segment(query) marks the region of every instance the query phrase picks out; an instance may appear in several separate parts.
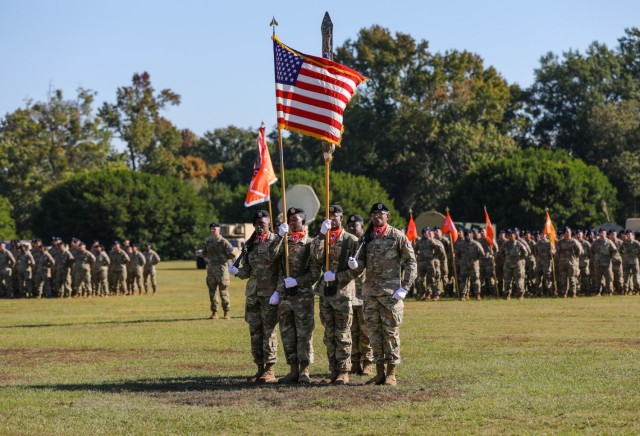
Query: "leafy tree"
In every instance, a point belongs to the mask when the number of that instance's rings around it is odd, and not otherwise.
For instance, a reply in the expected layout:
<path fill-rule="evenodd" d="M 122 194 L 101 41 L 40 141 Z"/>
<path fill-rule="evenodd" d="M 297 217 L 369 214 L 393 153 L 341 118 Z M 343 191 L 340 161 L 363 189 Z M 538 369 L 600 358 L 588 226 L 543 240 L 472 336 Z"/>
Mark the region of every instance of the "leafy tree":
<path fill-rule="evenodd" d="M 513 142 L 508 136 L 515 111 L 510 105 L 511 88 L 493 67 L 485 67 L 482 58 L 472 53 L 454 50 L 441 54 L 430 53 L 427 41 L 416 41 L 408 35 L 400 33 L 393 34 L 378 25 L 360 31 L 357 41 L 347 41 L 338 51 L 335 59 L 352 67 L 369 77 L 345 112 L 344 152 L 337 150 L 335 169 L 363 175 L 375 174 L 378 180 L 387 190 L 401 210 L 406 211 L 412 207 L 417 210 L 437 207 L 446 199 L 454 182 L 475 166 L 485 160 L 502 156 L 514 150 Z"/>
<path fill-rule="evenodd" d="M 0 195 L 6 196 L 14 207 L 13 214 L 20 235 L 29 231 L 32 210 L 36 207 L 43 191 L 52 185 L 66 179 L 79 171 L 98 168 L 104 168 L 121 165 L 122 158 L 111 150 L 111 137 L 109 132 L 95 115 L 92 108 L 95 92 L 79 88 L 76 101 L 66 100 L 60 90 L 53 91 L 46 102 L 28 102 L 26 107 L 6 115 L 0 122 L 0 169 Z"/>
<path fill-rule="evenodd" d="M 566 152 L 530 148 L 518 152 L 509 157 L 483 163 L 467 173 L 456 187 L 449 200 L 449 206 L 455 219 L 463 221 L 483 221 L 483 207 L 486 206 L 494 223 L 503 228 L 517 226 L 530 229 L 540 229 L 544 223 L 544 212 L 547 207 L 555 224 L 589 228 L 611 219 L 616 210 L 616 190 L 597 167 L 588 165 L 578 159 L 571 158 Z"/>
<path fill-rule="evenodd" d="M 206 231 L 205 207 L 192 188 L 175 178 L 146 174 L 125 169 L 119 170 L 86 172 L 54 187 L 44 195 L 34 219 L 38 235 L 45 238 L 55 235 L 65 238 L 77 237 L 89 241 L 97 239 L 107 245 L 117 238 L 127 238 L 140 243 L 151 241 L 167 258 L 185 258 L 191 256 L 196 243 Z"/>
<path fill-rule="evenodd" d="M 174 160 L 179 151 L 182 141 L 181 133 L 166 119 L 160 115 L 160 111 L 164 109 L 169 105 L 180 105 L 180 95 L 169 89 L 163 89 L 157 94 L 152 86 L 149 73 L 133 74 L 132 85 L 118 88 L 115 104 L 105 102 L 99 112 L 107 124 L 127 146 L 129 157 L 129 164 L 133 170 L 145 169 L 149 172 L 171 175 L 174 170 L 170 167 L 176 164 Z"/>
<path fill-rule="evenodd" d="M 11 212 L 13 208 L 8 199 L 0 196 L 0 241 L 14 239 L 17 237 L 15 222 L 11 216 Z"/>

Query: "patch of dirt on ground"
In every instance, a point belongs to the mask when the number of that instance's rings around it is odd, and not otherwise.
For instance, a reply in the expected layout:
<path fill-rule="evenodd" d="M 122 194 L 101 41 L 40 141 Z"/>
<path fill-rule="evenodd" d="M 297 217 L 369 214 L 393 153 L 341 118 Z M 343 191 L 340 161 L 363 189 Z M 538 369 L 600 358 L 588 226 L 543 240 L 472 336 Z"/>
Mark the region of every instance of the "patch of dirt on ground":
<path fill-rule="evenodd" d="M 18 348 L 0 349 L 0 362 L 8 365 L 26 367 L 33 367 L 41 365 L 44 363 L 61 363 L 70 364 L 99 362 L 113 360 L 131 360 L 143 358 L 148 358 L 152 352 L 145 350 L 121 350 L 99 349 L 65 348 L 36 348 L 32 349 Z"/>

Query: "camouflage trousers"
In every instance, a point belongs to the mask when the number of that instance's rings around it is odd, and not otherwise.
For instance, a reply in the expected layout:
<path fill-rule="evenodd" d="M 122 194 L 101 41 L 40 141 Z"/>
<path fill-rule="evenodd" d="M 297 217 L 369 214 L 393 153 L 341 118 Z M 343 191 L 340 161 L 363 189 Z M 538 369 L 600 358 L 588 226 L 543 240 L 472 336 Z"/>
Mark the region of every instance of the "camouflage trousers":
<path fill-rule="evenodd" d="M 249 329 L 251 341 L 251 350 L 254 362 L 258 365 L 263 365 L 269 363 L 276 363 L 277 357 L 277 340 L 276 329 L 278 322 L 278 306 L 270 305 L 269 302 L 270 297 L 260 297 L 253 295 L 246 297 L 245 316 L 245 320 L 249 325 Z"/>
<path fill-rule="evenodd" d="M 352 363 L 358 363 L 373 362 L 373 353 L 367 327 L 366 321 L 364 317 L 364 310 L 363 305 L 353 305 L 352 310 L 353 314 L 351 328 L 352 346 L 351 359 Z"/>
<path fill-rule="evenodd" d="M 52 297 L 52 282 L 51 278 L 47 272 L 41 272 L 37 271 L 35 275 L 34 292 L 36 297 L 42 297 L 43 295 L 46 297 Z"/>
<path fill-rule="evenodd" d="M 581 294 L 586 295 L 590 293 L 592 289 L 591 280 L 591 274 L 590 269 L 588 264 L 586 265 L 580 266 L 579 271 L 579 289 Z"/>
<path fill-rule="evenodd" d="M 74 271 L 73 284 L 73 295 L 78 295 L 87 296 L 91 295 L 92 288 L 91 287 L 91 274 L 89 269 L 82 268 Z"/>
<path fill-rule="evenodd" d="M 534 293 L 535 289 L 535 280 L 536 260 L 534 256 L 528 256 L 525 262 L 525 287 L 526 291 L 530 293 Z"/>
<path fill-rule="evenodd" d="M 536 270 L 535 278 L 536 286 L 536 296 L 546 296 L 550 297 L 554 294 L 553 285 L 553 272 L 551 263 L 546 264 L 538 263 Z"/>
<path fill-rule="evenodd" d="M 558 285 L 558 294 L 564 296 L 575 296 L 577 293 L 579 273 L 579 266 L 565 261 L 566 262 L 559 262 L 557 271 Z"/>
<path fill-rule="evenodd" d="M 480 262 L 480 273 L 481 293 L 488 295 L 496 295 L 496 289 L 495 266 L 493 257 L 488 258 L 483 258 Z"/>
<path fill-rule="evenodd" d="M 441 282 L 441 272 L 440 263 L 436 258 L 430 262 L 418 264 L 418 274 L 415 285 L 419 287 L 419 295 L 426 294 L 429 296 L 434 297 L 438 296 L 442 293 Z"/>
<path fill-rule="evenodd" d="M 403 319 L 404 304 L 402 300 L 397 300 L 389 295 L 382 296 L 368 296 L 364 297 L 364 312 L 373 351 L 374 360 L 376 364 L 390 364 L 397 365 L 401 362 L 400 353 L 400 332 L 399 328 Z"/>
<path fill-rule="evenodd" d="M 313 331 L 315 326 L 314 313 L 314 296 L 309 291 L 292 296 L 288 296 L 278 305 L 278 316 L 280 333 L 285 354 L 287 364 L 291 365 L 296 364 L 308 365 L 313 363 L 314 359 L 313 338 Z"/>
<path fill-rule="evenodd" d="M 605 265 L 598 265 L 594 265 L 593 278 L 593 292 L 598 295 L 604 293 L 609 295 L 613 293 L 613 273 L 612 269 L 611 264 Z"/>
<path fill-rule="evenodd" d="M 136 270 L 128 271 L 127 276 L 127 293 L 134 295 L 137 287 L 138 294 L 142 294 L 142 270 Z"/>
<path fill-rule="evenodd" d="M 523 296 L 525 291 L 524 277 L 525 273 L 524 268 L 524 264 L 525 263 L 521 262 L 515 265 L 504 265 L 503 271 L 504 273 L 504 290 L 505 296 L 510 297 L 513 293 L 519 296 Z"/>
<path fill-rule="evenodd" d="M 219 293 L 222 306 L 224 312 L 228 312 L 230 309 L 230 300 L 228 290 L 230 282 L 229 276 L 221 275 L 207 272 L 206 283 L 209 291 L 210 305 L 211 312 L 218 312 L 218 298 L 217 294 Z"/>
<path fill-rule="evenodd" d="M 337 371 L 342 372 L 351 370 L 351 350 L 352 346 L 351 329 L 353 315 L 352 314 L 351 298 L 339 294 L 329 297 L 320 296 L 320 319 L 324 329 L 323 341 L 326 347 L 330 371 Z"/>
<path fill-rule="evenodd" d="M 68 268 L 63 268 L 61 269 L 57 269 L 55 273 L 55 281 L 54 286 L 56 295 L 61 296 L 70 296 L 72 291 L 70 269 Z"/>
<path fill-rule="evenodd" d="M 106 296 L 108 292 L 107 268 L 98 268 L 93 271 L 92 278 L 92 283 L 93 291 L 97 295 L 102 296 Z"/>
<path fill-rule="evenodd" d="M 623 264 L 623 292 L 626 294 L 630 292 L 635 292 L 640 290 L 640 275 L 638 263 L 633 264 Z"/>
<path fill-rule="evenodd" d="M 24 271 L 19 271 L 18 276 L 19 274 L 19 292 L 20 296 L 24 297 L 31 296 L 33 289 L 32 270 L 29 269 Z"/>
<path fill-rule="evenodd" d="M 125 294 L 126 290 L 126 282 L 127 274 L 126 269 L 122 269 L 118 271 L 110 270 L 108 274 L 108 280 L 110 293 L 114 295 L 119 294 Z"/>
<path fill-rule="evenodd" d="M 145 267 L 143 274 L 143 281 L 145 292 L 146 294 L 148 291 L 148 282 L 150 281 L 152 292 L 155 293 L 157 288 L 156 275 L 156 268 L 154 267 L 150 269 L 146 268 Z"/>
<path fill-rule="evenodd" d="M 476 295 L 480 295 L 480 288 L 481 284 L 480 279 L 480 270 L 479 263 L 474 263 L 469 265 L 461 265 L 459 275 L 459 281 L 461 296 L 467 296 L 467 297 L 471 294 Z"/>
<path fill-rule="evenodd" d="M 13 297 L 12 269 L 8 268 L 0 270 L 0 296 L 9 297 Z"/>
<path fill-rule="evenodd" d="M 613 280 L 613 284 L 615 292 L 621 294 L 623 293 L 623 277 L 622 262 L 619 260 L 613 259 L 612 262 Z"/>

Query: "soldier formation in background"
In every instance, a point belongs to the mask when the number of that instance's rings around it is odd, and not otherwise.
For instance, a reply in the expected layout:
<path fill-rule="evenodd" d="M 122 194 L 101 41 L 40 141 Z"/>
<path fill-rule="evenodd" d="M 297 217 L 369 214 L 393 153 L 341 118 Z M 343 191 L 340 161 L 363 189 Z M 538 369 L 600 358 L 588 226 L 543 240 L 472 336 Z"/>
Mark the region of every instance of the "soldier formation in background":
<path fill-rule="evenodd" d="M 40 298 L 99 297 L 121 295 L 134 295 L 137 289 L 138 294 L 155 294 L 157 289 L 156 274 L 156 266 L 160 261 L 160 257 L 152 248 L 150 243 L 145 243 L 143 252 L 138 251 L 138 246 L 126 240 L 121 248 L 119 241 L 115 241 L 108 255 L 99 241 L 94 241 L 89 251 L 85 243 L 73 237 L 69 246 L 61 238 L 53 237 L 50 247 L 46 247 L 39 238 L 32 240 L 30 244 L 12 240 L 10 250 L 0 241 L 0 297 L 9 298 Z"/>

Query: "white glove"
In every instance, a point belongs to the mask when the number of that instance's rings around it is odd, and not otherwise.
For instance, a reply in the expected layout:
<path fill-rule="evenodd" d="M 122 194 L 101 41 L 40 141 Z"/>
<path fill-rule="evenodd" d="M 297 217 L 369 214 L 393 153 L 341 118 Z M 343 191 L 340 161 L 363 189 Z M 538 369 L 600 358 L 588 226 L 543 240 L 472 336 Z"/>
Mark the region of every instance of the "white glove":
<path fill-rule="evenodd" d="M 400 287 L 393 293 L 392 297 L 397 300 L 404 300 L 406 296 L 407 293 L 405 289 L 401 287 Z"/>
<path fill-rule="evenodd" d="M 330 282 L 335 281 L 336 275 L 333 271 L 329 270 L 324 273 L 324 281 L 326 282 Z"/>
<path fill-rule="evenodd" d="M 358 268 L 358 264 L 357 260 L 353 257 L 349 257 L 348 262 L 348 266 L 350 269 L 354 269 Z"/>
<path fill-rule="evenodd" d="M 283 223 L 279 226 L 278 235 L 281 237 L 283 237 L 285 233 L 289 233 L 289 226 L 287 223 Z"/>
<path fill-rule="evenodd" d="M 270 298 L 269 303 L 271 305 L 278 305 L 280 302 L 280 296 L 278 291 L 275 291 Z"/>
<path fill-rule="evenodd" d="M 324 235 L 331 229 L 331 220 L 328 219 L 324 221 L 323 222 L 320 229 L 320 233 Z"/>
<path fill-rule="evenodd" d="M 236 266 L 232 265 L 229 265 L 228 268 L 229 273 L 234 276 L 236 276 L 238 274 L 239 270 Z"/>
<path fill-rule="evenodd" d="M 285 287 L 287 288 L 291 288 L 297 286 L 297 281 L 295 278 L 291 277 L 287 277 L 284 279 Z"/>

